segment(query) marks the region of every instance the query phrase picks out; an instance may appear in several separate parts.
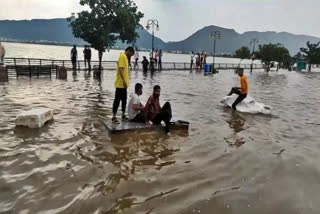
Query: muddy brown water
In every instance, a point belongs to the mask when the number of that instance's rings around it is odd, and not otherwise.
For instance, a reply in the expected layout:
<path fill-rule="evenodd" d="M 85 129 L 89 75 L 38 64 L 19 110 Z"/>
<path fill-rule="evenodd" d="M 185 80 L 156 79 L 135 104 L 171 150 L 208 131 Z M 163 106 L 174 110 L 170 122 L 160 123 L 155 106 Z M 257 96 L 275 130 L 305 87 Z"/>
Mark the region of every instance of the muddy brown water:
<path fill-rule="evenodd" d="M 169 139 L 161 132 L 139 132 L 110 136 L 99 118 L 110 116 L 114 94 L 114 72 L 105 72 L 102 82 L 80 72 L 75 78 L 70 74 L 67 81 L 52 79 L 11 79 L 9 83 L 0 83 L 0 213 L 40 214 L 67 213 L 106 214 L 129 213 L 145 214 L 206 213 L 232 214 L 279 213 L 320 213 L 320 170 L 319 165 L 320 143 L 320 75 L 316 73 L 307 74 L 283 71 L 269 73 L 259 72 L 247 73 L 250 86 L 250 94 L 255 100 L 273 106 L 273 114 L 269 116 L 236 113 L 221 106 L 220 101 L 231 87 L 239 84 L 239 78 L 230 71 L 225 71 L 213 76 L 205 76 L 201 73 L 180 71 L 162 71 L 164 72 L 145 75 L 140 72 L 132 72 L 130 92 L 138 81 L 144 85 L 143 103 L 151 93 L 153 85 L 158 84 L 162 86 L 161 103 L 171 101 L 175 118 L 191 121 L 189 133 L 174 133 Z M 39 130 L 15 128 L 14 121 L 17 114 L 32 107 L 49 107 L 55 109 L 55 120 Z"/>

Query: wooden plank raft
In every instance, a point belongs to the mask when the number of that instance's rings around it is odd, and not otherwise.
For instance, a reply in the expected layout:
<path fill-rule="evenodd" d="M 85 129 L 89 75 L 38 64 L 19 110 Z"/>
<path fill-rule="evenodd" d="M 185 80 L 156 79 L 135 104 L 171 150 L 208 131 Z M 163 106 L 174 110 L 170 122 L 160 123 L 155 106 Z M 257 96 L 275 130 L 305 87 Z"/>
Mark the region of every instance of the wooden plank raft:
<path fill-rule="evenodd" d="M 151 130 L 149 131 L 158 130 L 164 130 L 164 125 L 153 125 L 149 126 L 143 123 L 139 123 L 127 121 L 118 121 L 121 123 L 114 123 L 110 120 L 103 120 L 104 125 L 105 125 L 109 132 L 109 133 L 113 134 L 127 132 L 141 130 L 146 131 Z M 179 121 L 171 122 L 170 129 L 170 131 L 174 131 L 179 130 L 184 131 L 188 131 L 190 123 L 185 121 L 177 120 Z"/>

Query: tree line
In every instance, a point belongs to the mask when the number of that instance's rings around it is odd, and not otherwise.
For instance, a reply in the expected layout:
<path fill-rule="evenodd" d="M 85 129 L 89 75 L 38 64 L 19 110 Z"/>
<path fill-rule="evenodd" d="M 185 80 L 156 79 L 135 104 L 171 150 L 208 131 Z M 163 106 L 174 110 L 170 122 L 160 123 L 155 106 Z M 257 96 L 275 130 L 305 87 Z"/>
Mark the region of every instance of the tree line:
<path fill-rule="evenodd" d="M 271 66 L 273 62 L 278 62 L 278 68 L 290 68 L 299 61 L 306 61 L 308 64 L 308 71 L 311 71 L 312 64 L 320 64 L 320 42 L 314 43 L 307 42 L 306 47 L 300 49 L 300 51 L 296 55 L 291 57 L 287 48 L 286 48 L 280 43 L 276 44 L 268 43 L 270 44 L 259 45 L 259 49 L 253 53 L 251 53 L 248 47 L 244 46 L 239 49 L 235 51 L 235 57 L 242 59 L 257 59 L 262 61 L 266 66 L 267 71 L 269 71 Z"/>

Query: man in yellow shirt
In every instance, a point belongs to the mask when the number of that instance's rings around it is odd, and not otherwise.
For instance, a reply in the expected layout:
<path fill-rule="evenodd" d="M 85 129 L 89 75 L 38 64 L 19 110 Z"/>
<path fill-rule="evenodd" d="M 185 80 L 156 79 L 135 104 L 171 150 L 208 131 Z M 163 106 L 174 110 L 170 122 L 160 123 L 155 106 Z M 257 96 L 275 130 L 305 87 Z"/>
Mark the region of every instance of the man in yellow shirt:
<path fill-rule="evenodd" d="M 122 119 L 127 119 L 125 113 L 127 101 L 127 89 L 129 86 L 129 62 L 131 58 L 135 53 L 134 48 L 130 46 L 125 51 L 125 52 L 120 53 L 120 54 L 117 65 L 116 78 L 114 86 L 115 86 L 116 90 L 115 95 L 115 99 L 113 105 L 113 115 L 112 119 L 113 123 L 118 121 L 116 117 L 117 111 L 121 100 L 122 106 Z"/>
<path fill-rule="evenodd" d="M 227 95 L 230 96 L 234 93 L 239 95 L 237 99 L 235 101 L 232 106 L 233 110 L 236 110 L 236 106 L 247 97 L 248 91 L 248 81 L 247 77 L 242 73 L 244 73 L 244 69 L 243 68 L 239 68 L 238 70 L 238 74 L 240 77 L 240 83 L 241 87 L 240 88 L 236 87 L 232 88 L 231 92 Z"/>

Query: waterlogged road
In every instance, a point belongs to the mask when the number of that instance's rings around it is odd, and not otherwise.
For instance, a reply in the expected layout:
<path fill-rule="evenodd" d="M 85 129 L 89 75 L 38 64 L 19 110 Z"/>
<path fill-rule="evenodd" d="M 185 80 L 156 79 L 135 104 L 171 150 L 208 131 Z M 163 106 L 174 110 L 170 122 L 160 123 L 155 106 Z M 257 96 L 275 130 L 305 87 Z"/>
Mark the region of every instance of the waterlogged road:
<path fill-rule="evenodd" d="M 247 73 L 250 85 L 250 93 L 256 100 L 272 106 L 274 110 L 271 116 L 240 114 L 223 108 L 219 102 L 231 87 L 238 84 L 239 78 L 230 71 L 224 71 L 214 76 L 204 76 L 200 73 L 180 71 L 164 72 L 144 75 L 140 72 L 131 72 L 131 92 L 135 83 L 140 82 L 145 86 L 142 101 L 146 101 L 152 90 L 153 84 L 160 84 L 162 88 L 161 102 L 170 101 L 176 118 L 191 121 L 189 136 L 182 133 L 174 134 L 168 139 L 163 133 L 134 133 L 110 137 L 99 118 L 110 116 L 114 93 L 113 85 L 114 73 L 105 72 L 102 82 L 94 80 L 89 76 L 80 73 L 75 77 L 69 76 L 68 82 L 54 79 L 12 80 L 7 84 L 0 84 L 0 212 L 28 214 L 79 213 L 105 214 L 130 213 L 144 214 L 183 213 L 265 214 L 274 213 L 303 213 L 312 214 L 320 213 L 319 181 L 320 123 L 319 109 L 320 103 L 320 75 L 281 71 L 267 74 L 263 72 Z M 14 127 L 15 116 L 22 111 L 41 106 L 55 109 L 55 120 L 40 130 L 30 130 Z"/>

